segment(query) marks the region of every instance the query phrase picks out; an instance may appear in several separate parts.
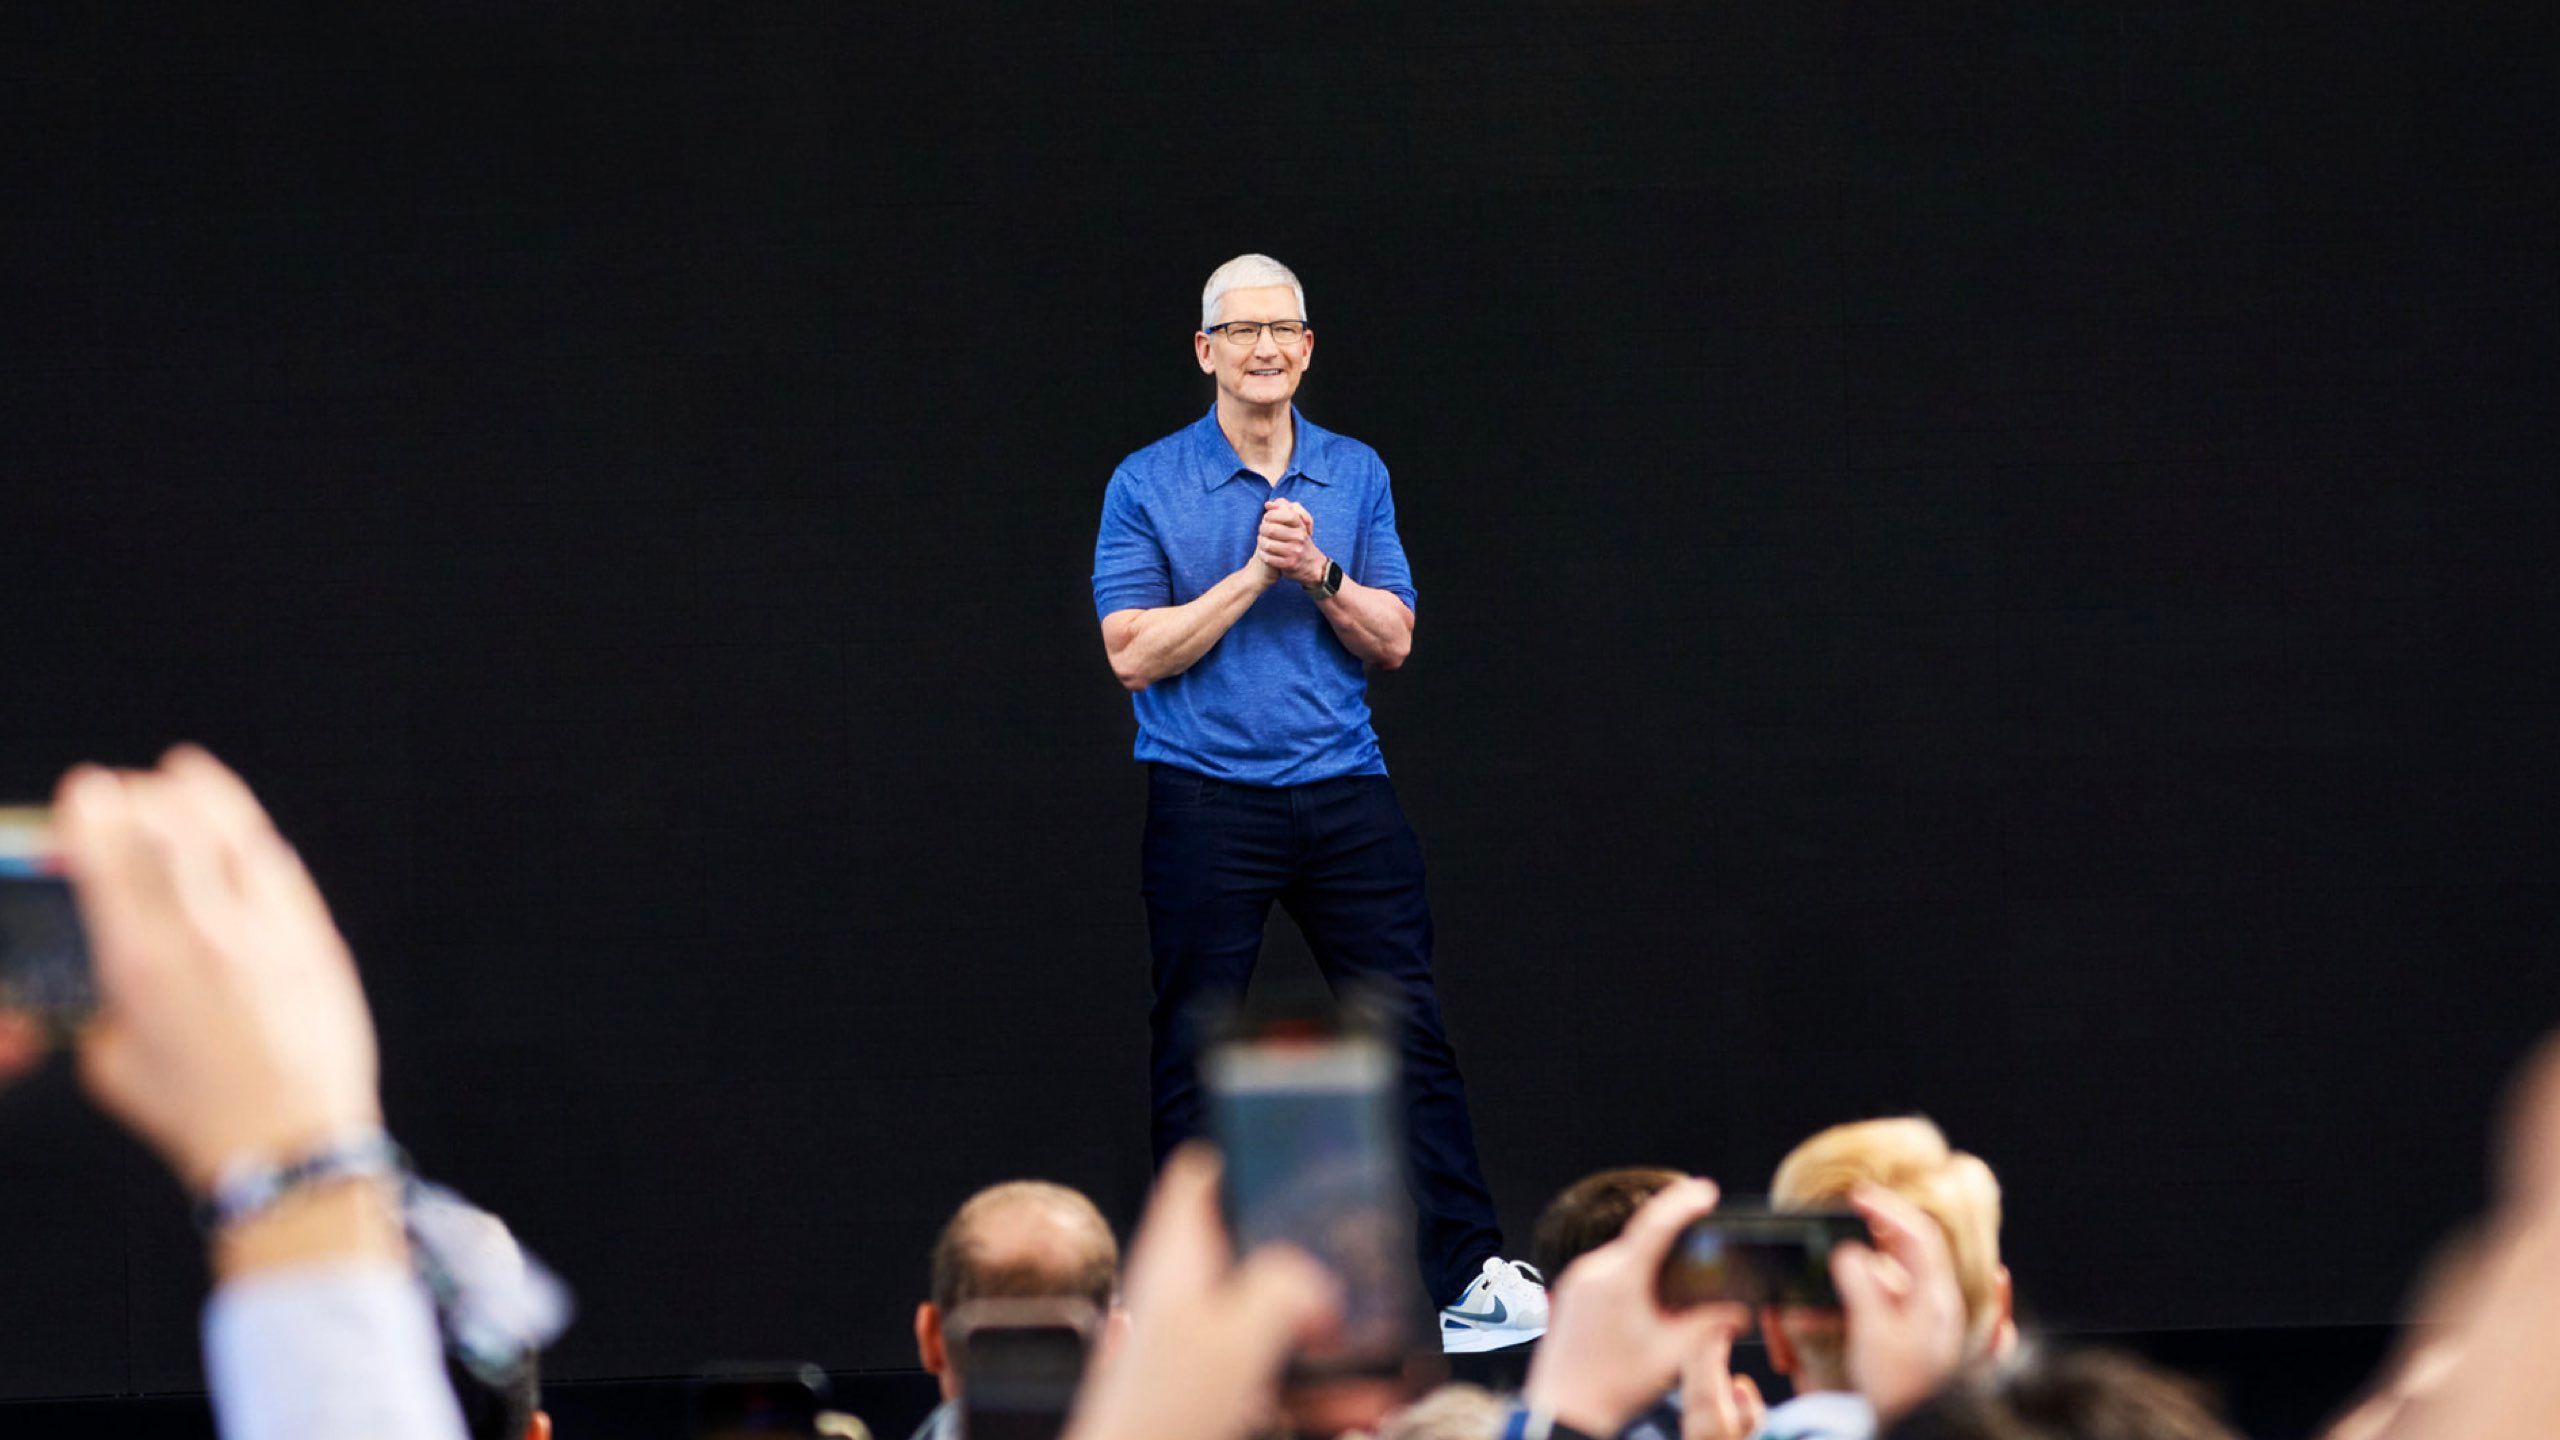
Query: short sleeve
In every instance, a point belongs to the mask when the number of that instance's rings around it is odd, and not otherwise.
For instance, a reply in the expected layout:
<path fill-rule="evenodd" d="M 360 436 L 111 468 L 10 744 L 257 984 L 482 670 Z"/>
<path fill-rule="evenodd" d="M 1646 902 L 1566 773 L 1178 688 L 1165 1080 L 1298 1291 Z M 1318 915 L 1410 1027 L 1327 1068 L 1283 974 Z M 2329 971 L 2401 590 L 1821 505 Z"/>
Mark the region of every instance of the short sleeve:
<path fill-rule="evenodd" d="M 1362 573 L 1350 577 L 1361 584 L 1396 594 L 1409 610 L 1417 609 L 1417 595 L 1408 559 L 1397 530 L 1395 508 L 1391 489 L 1381 464 L 1377 492 L 1367 524 L 1361 559 Z"/>
<path fill-rule="evenodd" d="M 1172 603 L 1174 597 L 1167 557 L 1130 475 L 1124 470 L 1115 473 L 1107 487 L 1096 545 L 1091 585 L 1097 619 L 1121 610 L 1157 608 Z"/>

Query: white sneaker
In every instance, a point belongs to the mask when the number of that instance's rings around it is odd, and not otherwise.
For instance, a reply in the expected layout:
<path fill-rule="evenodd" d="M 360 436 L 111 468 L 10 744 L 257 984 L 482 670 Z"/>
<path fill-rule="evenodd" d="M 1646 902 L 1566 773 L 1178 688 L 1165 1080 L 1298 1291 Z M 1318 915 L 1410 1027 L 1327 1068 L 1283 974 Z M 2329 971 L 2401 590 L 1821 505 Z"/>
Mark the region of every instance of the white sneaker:
<path fill-rule="evenodd" d="M 1456 1304 L 1440 1310 L 1444 1353 L 1479 1353 L 1526 1343 L 1543 1335 L 1548 1323 L 1548 1302 L 1542 1275 L 1531 1265 L 1490 1257 Z"/>

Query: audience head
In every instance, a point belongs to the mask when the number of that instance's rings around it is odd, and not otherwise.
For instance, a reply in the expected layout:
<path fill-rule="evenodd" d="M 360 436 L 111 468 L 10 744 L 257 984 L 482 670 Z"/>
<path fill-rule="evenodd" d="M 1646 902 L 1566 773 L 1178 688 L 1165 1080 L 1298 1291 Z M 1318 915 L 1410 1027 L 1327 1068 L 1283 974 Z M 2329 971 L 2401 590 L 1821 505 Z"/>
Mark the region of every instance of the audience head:
<path fill-rule="evenodd" d="M 1684 1178 L 1679 1171 L 1655 1167 L 1625 1167 L 1598 1171 L 1573 1183 L 1552 1199 L 1538 1219 L 1533 1230 L 1532 1263 L 1551 1284 L 1576 1258 L 1617 1238 L 1634 1212 L 1655 1194 Z"/>
<path fill-rule="evenodd" d="M 2129 1356 L 2101 1351 L 2084 1351 L 2045 1356 L 2030 1353 L 2009 1364 L 1982 1369 L 1951 1384 L 1907 1414 L 1887 1431 L 1885 1440 L 2235 1440 L 2235 1432 L 2219 1419 L 2188 1383 Z"/>
<path fill-rule="evenodd" d="M 939 1379 L 945 1399 L 957 1399 L 961 1386 L 944 1330 L 955 1309 L 977 1300 L 1070 1298 L 1084 1300 L 1105 1314 L 1112 1310 L 1118 1282 L 1119 1248 L 1108 1224 L 1089 1198 L 1066 1186 L 1040 1181 L 1013 1181 L 983 1189 L 963 1203 L 944 1227 L 934 1247 L 930 1267 L 930 1298 L 917 1308 L 915 1327 L 921 1365 Z"/>
<path fill-rule="evenodd" d="M 1843 1207 L 1860 1184 L 1875 1185 L 1900 1196 L 1935 1221 L 1945 1238 L 1966 1310 L 1968 1350 L 1977 1355 L 1995 1354 L 2015 1342 L 2009 1274 L 1999 1259 L 2000 1187 L 1988 1165 L 1970 1153 L 1954 1150 L 1934 1122 L 1916 1116 L 1854 1122 L 1825 1129 L 1796 1147 L 1781 1164 L 1771 1185 L 1771 1204 L 1782 1211 Z M 1792 1376 L 1800 1389 L 1849 1390 L 1844 1336 L 1838 1314 L 1773 1310 L 1764 1315 L 1763 1331 L 1774 1367 Z"/>
<path fill-rule="evenodd" d="M 1513 1403 L 1482 1386 L 1465 1383 L 1443 1384 L 1384 1420 L 1374 1432 L 1375 1440 L 1481 1440 L 1501 1433 Z"/>

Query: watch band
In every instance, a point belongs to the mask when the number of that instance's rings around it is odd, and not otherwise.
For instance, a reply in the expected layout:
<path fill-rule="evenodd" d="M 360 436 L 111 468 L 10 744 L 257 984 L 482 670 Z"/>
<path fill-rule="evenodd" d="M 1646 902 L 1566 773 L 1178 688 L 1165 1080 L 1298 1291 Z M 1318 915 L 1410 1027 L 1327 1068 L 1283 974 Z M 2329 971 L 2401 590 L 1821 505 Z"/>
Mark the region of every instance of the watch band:
<path fill-rule="evenodd" d="M 1344 572 L 1338 560 L 1329 560 L 1323 580 L 1301 586 L 1309 597 L 1318 600 L 1330 598 L 1339 593 L 1345 579 Z"/>

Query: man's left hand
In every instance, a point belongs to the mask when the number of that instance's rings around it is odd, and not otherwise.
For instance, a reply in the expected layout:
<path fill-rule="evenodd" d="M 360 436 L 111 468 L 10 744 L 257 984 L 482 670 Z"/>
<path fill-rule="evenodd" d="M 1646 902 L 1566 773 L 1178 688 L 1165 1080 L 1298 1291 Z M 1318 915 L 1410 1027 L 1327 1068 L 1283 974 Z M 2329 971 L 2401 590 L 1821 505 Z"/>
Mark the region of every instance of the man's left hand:
<path fill-rule="evenodd" d="M 1331 561 L 1313 544 L 1313 516 L 1304 506 L 1289 500 L 1274 498 L 1267 501 L 1257 539 L 1257 556 L 1288 579 L 1303 586 L 1322 583 Z"/>

